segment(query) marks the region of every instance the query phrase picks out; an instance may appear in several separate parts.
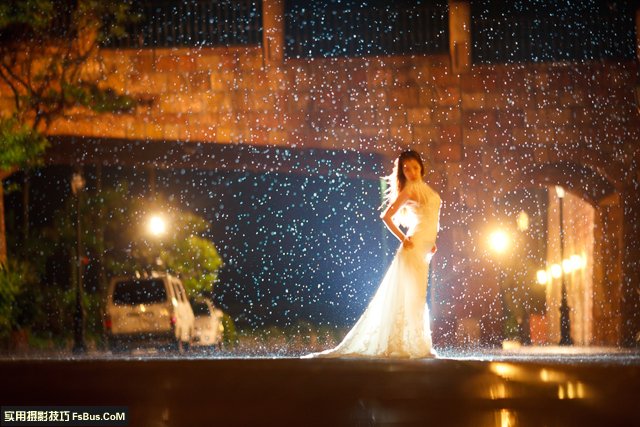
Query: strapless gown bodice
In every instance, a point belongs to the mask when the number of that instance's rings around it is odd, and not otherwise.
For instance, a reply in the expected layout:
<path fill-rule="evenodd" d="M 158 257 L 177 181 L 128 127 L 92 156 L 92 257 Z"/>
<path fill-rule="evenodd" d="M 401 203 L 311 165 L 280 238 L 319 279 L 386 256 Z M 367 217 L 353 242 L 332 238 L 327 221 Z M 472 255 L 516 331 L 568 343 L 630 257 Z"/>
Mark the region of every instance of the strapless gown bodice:
<path fill-rule="evenodd" d="M 439 216 L 441 204 L 441 199 L 438 193 L 425 183 L 421 181 L 407 185 L 412 199 L 406 203 L 403 221 L 407 229 L 406 234 L 412 238 L 418 256 L 424 253 L 430 254 L 431 249 L 435 244 L 439 227 Z"/>

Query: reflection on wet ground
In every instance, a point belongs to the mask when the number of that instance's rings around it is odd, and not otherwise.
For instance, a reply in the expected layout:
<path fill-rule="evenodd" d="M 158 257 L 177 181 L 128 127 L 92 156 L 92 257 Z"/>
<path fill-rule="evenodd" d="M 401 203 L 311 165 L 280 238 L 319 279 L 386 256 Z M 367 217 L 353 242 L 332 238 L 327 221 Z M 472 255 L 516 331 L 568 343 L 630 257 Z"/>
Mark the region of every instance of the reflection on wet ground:
<path fill-rule="evenodd" d="M 441 351 L 442 359 L 404 360 L 333 359 L 304 359 L 262 356 L 241 358 L 229 353 L 167 356 L 152 353 L 117 356 L 93 354 L 79 358 L 41 358 L 1 360 L 0 367 L 3 383 L 0 399 L 3 405 L 128 405 L 131 426 L 272 425 L 365 425 L 512 426 L 640 426 L 640 352 L 613 349 L 545 348 L 522 351 Z"/>

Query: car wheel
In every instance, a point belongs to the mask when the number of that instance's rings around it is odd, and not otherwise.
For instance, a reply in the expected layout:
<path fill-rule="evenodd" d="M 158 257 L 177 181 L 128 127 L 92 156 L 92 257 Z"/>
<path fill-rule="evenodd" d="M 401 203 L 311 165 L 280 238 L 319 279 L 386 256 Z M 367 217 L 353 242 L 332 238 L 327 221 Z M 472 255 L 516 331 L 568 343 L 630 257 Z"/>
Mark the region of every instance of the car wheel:
<path fill-rule="evenodd" d="M 126 352 L 128 349 L 126 345 L 122 342 L 118 340 L 111 340 L 109 343 L 109 350 L 110 350 L 112 354 L 120 354 Z"/>
<path fill-rule="evenodd" d="M 193 339 L 194 333 L 192 329 L 189 334 L 188 339 L 184 346 L 185 346 L 185 351 L 189 352 L 193 350 Z"/>
<path fill-rule="evenodd" d="M 173 353 L 179 353 L 177 354 L 183 353 L 184 349 L 183 342 L 178 338 L 169 345 L 169 351 Z"/>

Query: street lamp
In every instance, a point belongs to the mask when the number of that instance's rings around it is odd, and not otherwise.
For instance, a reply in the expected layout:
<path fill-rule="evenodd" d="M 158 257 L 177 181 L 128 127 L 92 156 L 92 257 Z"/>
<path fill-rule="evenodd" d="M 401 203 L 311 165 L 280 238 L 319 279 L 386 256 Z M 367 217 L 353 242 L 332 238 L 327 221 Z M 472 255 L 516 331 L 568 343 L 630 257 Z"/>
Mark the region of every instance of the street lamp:
<path fill-rule="evenodd" d="M 158 215 L 152 215 L 149 219 L 147 226 L 149 233 L 154 236 L 158 237 L 165 234 L 167 229 L 166 222 L 162 216 Z"/>
<path fill-rule="evenodd" d="M 569 263 L 570 261 L 572 271 L 579 270 L 584 268 L 584 262 L 582 257 L 576 254 L 572 255 L 569 259 Z"/>
<path fill-rule="evenodd" d="M 167 231 L 167 222 L 163 216 L 159 214 L 153 214 L 148 217 L 146 225 L 147 233 L 152 236 L 157 243 L 162 247 L 161 237 L 165 235 Z M 152 256 L 155 256 L 155 264 L 158 266 L 162 266 L 163 262 L 160 256 L 154 253 Z M 153 242 L 151 247 L 156 248 L 155 244 Z"/>
<path fill-rule="evenodd" d="M 538 270 L 536 275 L 537 277 L 537 283 L 540 285 L 546 285 L 549 281 L 549 273 L 545 270 Z"/>
<path fill-rule="evenodd" d="M 77 354 L 86 353 L 86 346 L 84 338 L 84 308 L 82 300 L 83 296 L 83 267 L 82 262 L 83 258 L 83 254 L 81 234 L 81 222 L 80 195 L 85 186 L 85 180 L 80 172 L 77 172 L 72 175 L 71 182 L 71 189 L 75 200 L 76 214 L 76 267 L 77 271 L 76 292 L 76 304 L 74 318 L 74 339 L 73 352 Z"/>
<path fill-rule="evenodd" d="M 529 216 L 525 211 L 521 211 L 518 216 L 516 221 L 518 230 L 522 232 L 524 232 L 528 230 L 530 221 Z"/>
<path fill-rule="evenodd" d="M 570 335 L 570 309 L 568 305 L 565 279 L 565 275 L 561 273 L 561 296 L 560 317 L 561 338 L 559 344 L 562 345 L 574 345 Z M 560 234 L 560 248 L 561 252 L 560 256 L 561 260 L 564 260 L 564 238 L 563 215 L 563 201 L 565 194 L 564 189 L 560 186 L 555 186 L 556 192 L 559 199 Z"/>
<path fill-rule="evenodd" d="M 496 230 L 490 234 L 489 238 L 489 242 L 490 246 L 495 253 L 502 254 L 507 250 L 509 246 L 509 239 L 508 234 L 501 230 Z"/>

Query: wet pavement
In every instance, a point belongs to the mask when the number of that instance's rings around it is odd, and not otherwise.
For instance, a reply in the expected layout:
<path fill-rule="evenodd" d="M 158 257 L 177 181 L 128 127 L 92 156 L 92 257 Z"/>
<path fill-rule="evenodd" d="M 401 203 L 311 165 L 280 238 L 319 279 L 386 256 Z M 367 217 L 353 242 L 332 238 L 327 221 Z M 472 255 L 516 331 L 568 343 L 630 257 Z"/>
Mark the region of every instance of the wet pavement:
<path fill-rule="evenodd" d="M 1 389 L 0 402 L 5 405 L 127 406 L 131 426 L 286 425 L 306 426 L 373 425 L 489 426 L 640 426 L 640 352 L 611 349 L 530 348 L 526 350 L 442 352 L 442 359 L 406 360 L 255 358 L 190 356 L 165 358 L 155 355 L 116 357 L 95 355 L 79 358 L 33 358 L 0 360 Z"/>

